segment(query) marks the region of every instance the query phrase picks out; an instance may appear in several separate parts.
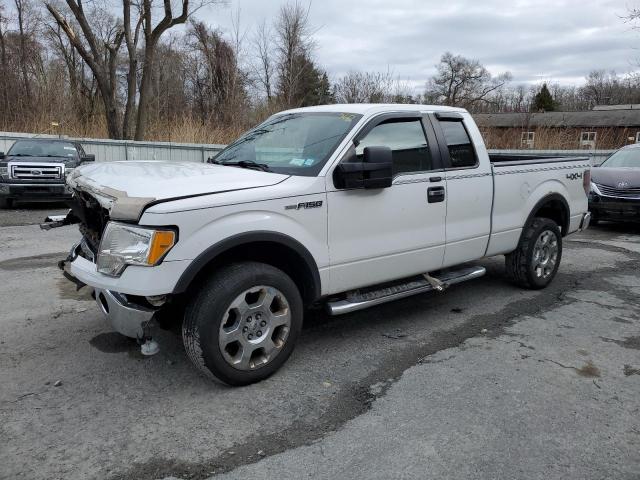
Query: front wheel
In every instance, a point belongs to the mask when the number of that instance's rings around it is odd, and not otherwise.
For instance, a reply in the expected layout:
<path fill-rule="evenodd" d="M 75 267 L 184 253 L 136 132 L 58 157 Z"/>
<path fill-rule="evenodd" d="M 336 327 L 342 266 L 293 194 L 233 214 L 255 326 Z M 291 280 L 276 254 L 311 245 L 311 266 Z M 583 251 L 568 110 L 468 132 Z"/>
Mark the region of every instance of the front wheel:
<path fill-rule="evenodd" d="M 202 286 L 186 307 L 182 331 L 184 344 L 188 355 L 196 367 L 201 371 L 231 385 L 246 385 L 265 379 L 279 369 L 291 354 L 302 327 L 303 313 L 302 299 L 296 285 L 284 272 L 270 265 L 254 262 L 241 262 L 224 267 L 214 273 Z"/>
<path fill-rule="evenodd" d="M 506 256 L 506 268 L 507 276 L 516 284 L 523 287 L 533 289 L 542 289 L 551 283 L 558 270 L 562 255 L 562 237 L 558 225 L 552 220 L 545 218 L 535 218 L 524 230 L 517 249 Z"/>
<path fill-rule="evenodd" d="M 13 206 L 13 199 L 5 198 L 0 197 L 0 209 L 5 209 L 14 207 Z"/>

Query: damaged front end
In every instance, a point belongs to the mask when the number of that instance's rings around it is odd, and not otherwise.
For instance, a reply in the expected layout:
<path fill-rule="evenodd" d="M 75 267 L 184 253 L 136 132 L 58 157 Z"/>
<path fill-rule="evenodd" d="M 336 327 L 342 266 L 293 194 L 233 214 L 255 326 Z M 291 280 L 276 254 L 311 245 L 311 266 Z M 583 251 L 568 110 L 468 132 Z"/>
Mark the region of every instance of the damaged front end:
<path fill-rule="evenodd" d="M 78 224 L 82 238 L 71 250 L 67 258 L 57 263 L 65 277 L 76 285 L 77 290 L 85 287 L 93 289 L 93 296 L 99 308 L 117 332 L 128 337 L 137 339 L 141 346 L 142 353 L 146 355 L 157 353 L 158 347 L 151 337 L 151 329 L 154 321 L 170 302 L 167 295 L 156 295 L 149 297 L 125 294 L 118 291 L 118 278 L 105 278 L 97 269 L 98 257 L 101 241 L 108 224 L 113 220 L 125 221 L 134 224 L 139 218 L 144 208 L 153 198 L 130 198 L 126 193 L 98 187 L 82 177 L 70 177 L 66 178 L 73 191 L 73 196 L 68 202 L 70 209 L 66 215 L 48 217 L 40 227 L 44 230 L 70 225 Z"/>

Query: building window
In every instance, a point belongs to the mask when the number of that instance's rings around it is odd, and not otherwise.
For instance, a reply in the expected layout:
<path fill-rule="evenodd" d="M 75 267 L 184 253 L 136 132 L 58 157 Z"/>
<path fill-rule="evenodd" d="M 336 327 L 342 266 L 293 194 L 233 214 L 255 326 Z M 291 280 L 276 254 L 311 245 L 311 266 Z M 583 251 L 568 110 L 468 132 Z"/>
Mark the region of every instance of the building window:
<path fill-rule="evenodd" d="M 596 132 L 589 132 L 585 131 L 581 133 L 580 140 L 580 149 L 595 149 L 596 145 Z"/>
<path fill-rule="evenodd" d="M 535 132 L 531 131 L 526 131 L 528 132 L 522 132 L 521 139 L 521 147 L 529 149 L 533 149 L 534 148 L 535 136 Z"/>

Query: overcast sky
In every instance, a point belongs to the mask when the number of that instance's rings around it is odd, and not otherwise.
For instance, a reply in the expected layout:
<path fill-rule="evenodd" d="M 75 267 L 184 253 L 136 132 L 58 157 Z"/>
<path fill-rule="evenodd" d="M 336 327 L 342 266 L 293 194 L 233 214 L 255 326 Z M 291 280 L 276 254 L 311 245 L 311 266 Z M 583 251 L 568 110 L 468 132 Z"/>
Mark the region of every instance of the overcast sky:
<path fill-rule="evenodd" d="M 447 51 L 478 59 L 494 74 L 509 70 L 513 75 L 515 83 L 535 83 L 545 80 L 568 84 L 583 83 L 585 74 L 594 69 L 603 69 L 626 73 L 635 69 L 640 56 L 640 33 L 624 22 L 622 18 L 632 6 L 640 7 L 640 0 L 556 0 L 312 0 L 309 20 L 316 31 L 316 58 L 333 79 L 350 70 L 391 71 L 401 79 L 420 87 L 434 72 L 434 66 L 443 52 Z M 262 19 L 273 20 L 284 0 L 230 0 L 227 7 L 211 7 L 198 13 L 199 18 L 223 29 L 230 29 L 232 15 L 240 7 L 241 28 L 248 32 Z"/>

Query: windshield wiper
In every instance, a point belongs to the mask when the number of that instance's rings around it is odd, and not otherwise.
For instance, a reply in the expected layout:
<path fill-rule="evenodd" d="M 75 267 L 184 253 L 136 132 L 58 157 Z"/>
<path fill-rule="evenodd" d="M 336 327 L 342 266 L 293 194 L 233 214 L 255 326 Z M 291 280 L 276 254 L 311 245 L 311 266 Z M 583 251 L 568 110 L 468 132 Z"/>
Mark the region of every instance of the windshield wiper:
<path fill-rule="evenodd" d="M 34 155 L 20 153 L 18 154 L 9 154 L 6 156 L 26 157 L 31 157 Z"/>
<path fill-rule="evenodd" d="M 214 160 L 213 161 L 214 164 L 226 166 L 238 166 L 242 168 L 256 169 L 267 172 L 271 171 L 270 167 L 267 164 L 259 163 L 249 160 L 243 160 L 232 162 L 225 162 Z"/>

